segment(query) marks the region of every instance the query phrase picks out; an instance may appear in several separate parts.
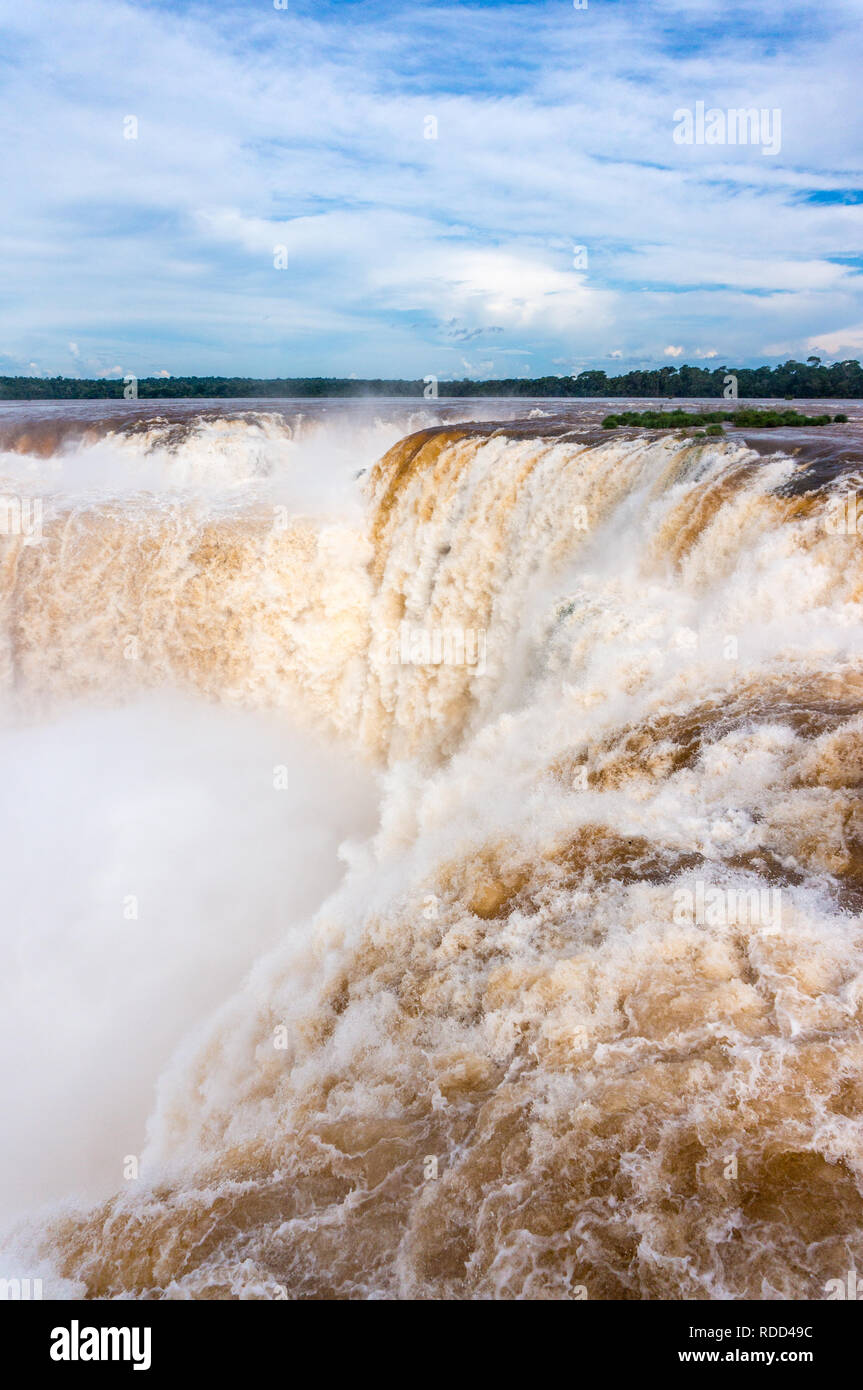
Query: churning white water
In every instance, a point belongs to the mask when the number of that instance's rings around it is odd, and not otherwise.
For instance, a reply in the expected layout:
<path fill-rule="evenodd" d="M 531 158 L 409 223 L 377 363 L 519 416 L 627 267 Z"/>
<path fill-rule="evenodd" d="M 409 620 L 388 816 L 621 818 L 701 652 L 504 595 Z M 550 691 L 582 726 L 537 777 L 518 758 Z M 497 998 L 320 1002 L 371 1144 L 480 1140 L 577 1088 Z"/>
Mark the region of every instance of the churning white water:
<path fill-rule="evenodd" d="M 17 1058 L 1 1098 L 11 1136 L 4 1170 L 9 1259 L 91 1296 L 674 1298 L 813 1297 L 863 1256 L 863 923 L 863 568 L 858 532 L 836 522 L 859 484 L 853 423 L 815 454 L 792 438 L 765 452 L 738 433 L 719 441 L 595 429 L 602 410 L 486 411 L 466 416 L 340 411 L 330 423 L 263 412 L 139 422 L 135 429 L 7 442 L 5 491 L 43 500 L 42 534 L 5 539 L 2 591 L 6 1004 L 2 1055 Z"/>

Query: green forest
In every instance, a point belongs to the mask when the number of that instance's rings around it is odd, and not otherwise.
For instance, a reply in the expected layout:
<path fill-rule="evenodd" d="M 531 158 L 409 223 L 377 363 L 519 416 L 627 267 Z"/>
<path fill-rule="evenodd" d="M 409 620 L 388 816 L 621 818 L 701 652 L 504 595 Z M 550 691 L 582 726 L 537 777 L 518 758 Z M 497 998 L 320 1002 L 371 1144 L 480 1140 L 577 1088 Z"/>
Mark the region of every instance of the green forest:
<path fill-rule="evenodd" d="M 668 366 L 653 370 L 637 370 L 610 377 L 603 370 L 585 370 L 573 376 L 518 379 L 438 381 L 439 398 L 480 397 L 665 397 L 669 398 L 722 397 L 727 374 L 736 375 L 738 396 L 746 399 L 863 398 L 863 369 L 856 359 L 824 366 L 816 356 L 804 362 L 790 360 L 779 366 L 755 368 Z M 266 379 L 235 377 L 178 376 L 141 378 L 136 385 L 141 399 L 174 398 L 225 398 L 424 397 L 424 380 L 347 379 L 326 377 Z M 0 376 L 0 400 L 123 398 L 123 379 L 85 379 L 65 377 Z"/>

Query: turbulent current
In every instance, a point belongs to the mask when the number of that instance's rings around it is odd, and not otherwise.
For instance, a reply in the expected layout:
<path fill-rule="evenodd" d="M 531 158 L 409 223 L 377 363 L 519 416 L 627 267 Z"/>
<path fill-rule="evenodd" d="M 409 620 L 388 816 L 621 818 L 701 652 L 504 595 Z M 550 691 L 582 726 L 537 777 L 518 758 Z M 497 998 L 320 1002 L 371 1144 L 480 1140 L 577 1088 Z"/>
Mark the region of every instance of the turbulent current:
<path fill-rule="evenodd" d="M 855 503 L 863 482 L 863 413 L 834 428 L 702 439 L 676 432 L 601 431 L 602 402 L 425 402 L 409 405 L 170 405 L 7 407 L 0 414 L 0 670 L 3 754 L 2 1203 L 2 1276 L 39 1277 L 55 1296 L 204 1298 L 811 1299 L 863 1263 L 863 550 Z"/>

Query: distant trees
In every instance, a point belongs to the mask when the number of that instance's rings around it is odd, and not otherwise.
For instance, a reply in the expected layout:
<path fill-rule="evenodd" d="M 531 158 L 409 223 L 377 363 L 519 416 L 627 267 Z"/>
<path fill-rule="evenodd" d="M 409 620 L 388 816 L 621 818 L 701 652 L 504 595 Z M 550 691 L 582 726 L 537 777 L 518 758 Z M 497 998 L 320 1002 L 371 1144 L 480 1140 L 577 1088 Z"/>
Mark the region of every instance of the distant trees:
<path fill-rule="evenodd" d="M 422 397 L 424 389 L 423 381 L 385 380 L 364 380 L 329 378 L 258 379 L 242 377 L 175 376 L 140 378 L 137 383 L 138 398 L 273 398 L 387 396 Z M 48 378 L 24 377 L 0 377 L 0 399 L 122 399 L 124 394 L 123 379 L 82 379 L 57 376 Z"/>
<path fill-rule="evenodd" d="M 723 366 L 712 369 L 686 365 L 631 371 L 609 378 L 603 370 L 590 369 L 573 376 L 440 382 L 440 397 L 665 397 L 669 398 L 722 397 L 725 377 L 731 370 L 737 378 L 738 398 L 863 398 L 863 370 L 859 361 L 850 360 L 826 366 L 814 355 L 802 363 L 792 359 L 776 367 L 743 368 Z M 424 380 L 313 378 L 256 379 L 244 377 L 177 376 L 142 378 L 137 383 L 138 398 L 248 399 L 253 398 L 394 397 L 423 398 Z M 0 400 L 123 398 L 122 379 L 89 380 L 63 377 L 6 377 L 0 377 Z"/>

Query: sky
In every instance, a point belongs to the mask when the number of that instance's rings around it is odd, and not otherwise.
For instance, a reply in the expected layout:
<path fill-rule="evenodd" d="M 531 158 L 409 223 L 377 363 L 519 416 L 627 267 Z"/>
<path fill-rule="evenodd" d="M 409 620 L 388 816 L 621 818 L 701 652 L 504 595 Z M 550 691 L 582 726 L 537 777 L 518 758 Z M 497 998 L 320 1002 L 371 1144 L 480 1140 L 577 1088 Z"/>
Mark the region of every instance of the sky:
<path fill-rule="evenodd" d="M 398 0 L 135 0 L 0 0 L 0 374 L 94 376 L 203 375 L 489 378 L 688 364 L 743 366 L 817 355 L 828 361 L 863 357 L 863 102 L 863 0 L 529 0 L 518 3 L 403 3 Z M 756 110 L 744 142 L 728 141 L 728 110 Z M 712 138 L 696 141 L 698 103 L 710 119 Z"/>

